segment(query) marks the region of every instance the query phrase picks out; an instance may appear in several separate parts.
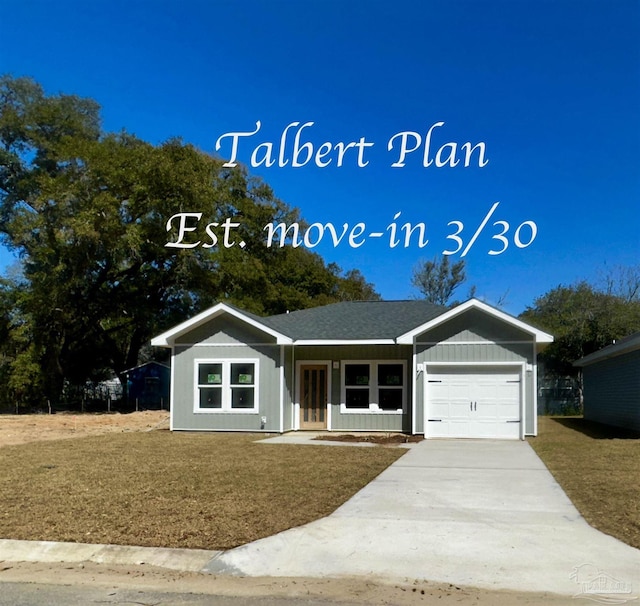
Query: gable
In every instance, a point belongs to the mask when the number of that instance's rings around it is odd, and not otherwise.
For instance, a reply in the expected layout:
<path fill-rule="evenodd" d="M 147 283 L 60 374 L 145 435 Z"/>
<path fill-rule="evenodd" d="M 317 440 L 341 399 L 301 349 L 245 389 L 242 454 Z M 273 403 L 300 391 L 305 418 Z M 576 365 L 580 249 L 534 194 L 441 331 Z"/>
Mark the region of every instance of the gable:
<path fill-rule="evenodd" d="M 475 299 L 470 299 L 464 303 L 446 311 L 434 319 L 413 329 L 402 335 L 397 339 L 398 343 L 405 344 L 412 343 L 418 337 L 429 331 L 434 331 L 438 327 L 443 327 L 457 318 L 461 318 L 471 311 L 481 315 L 470 315 L 467 321 L 472 323 L 468 326 L 461 324 L 468 331 L 467 336 L 478 336 L 487 331 L 500 335 L 500 340 L 505 341 L 511 335 L 515 336 L 520 335 L 518 340 L 522 341 L 522 335 L 529 335 L 527 339 L 537 344 L 538 346 L 553 342 L 553 336 L 533 327 L 510 315 Z M 449 334 L 448 338 L 456 334 L 454 329 L 445 329 L 445 335 Z"/>
<path fill-rule="evenodd" d="M 466 311 L 424 331 L 416 336 L 416 341 L 420 343 L 450 342 L 454 343 L 505 342 L 529 342 L 533 343 L 534 339 L 533 335 L 505 322 L 478 309 L 471 308 Z"/>
<path fill-rule="evenodd" d="M 275 344 L 276 338 L 241 320 L 228 314 L 222 314 L 202 324 L 179 336 L 175 340 L 175 345 L 210 344 Z"/>
<path fill-rule="evenodd" d="M 229 322 L 230 337 L 240 342 L 238 327 L 240 323 L 246 326 L 245 330 L 253 334 L 252 329 L 265 335 L 256 342 L 270 342 L 267 336 L 272 337 L 278 343 L 290 343 L 291 339 L 267 326 L 262 319 L 247 312 L 243 312 L 227 304 L 220 303 L 152 339 L 152 346 L 171 347 L 180 340 L 181 343 L 196 343 L 198 338 L 215 339 L 216 335 L 224 339 L 225 328 L 219 328 L 220 325 L 215 323 L 216 318 L 224 322 Z M 235 319 L 239 324 L 234 324 Z M 207 328 L 207 324 L 212 324 Z"/>

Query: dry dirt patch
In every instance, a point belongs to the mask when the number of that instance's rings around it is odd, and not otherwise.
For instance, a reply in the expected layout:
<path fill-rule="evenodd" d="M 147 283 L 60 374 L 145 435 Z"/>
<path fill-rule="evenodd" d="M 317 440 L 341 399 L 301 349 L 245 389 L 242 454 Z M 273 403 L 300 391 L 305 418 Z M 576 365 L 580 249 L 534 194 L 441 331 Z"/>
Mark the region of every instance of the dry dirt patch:
<path fill-rule="evenodd" d="M 117 432 L 117 433 L 143 431 L 161 427 L 168 428 L 169 413 L 165 411 L 144 411 L 127 414 L 114 413 L 110 414 L 90 414 L 68 413 L 29 415 L 0 415 L 0 447 L 38 441 L 73 438 Z"/>
<path fill-rule="evenodd" d="M 308 604 L 380 606 L 398 605 L 407 606 L 489 606 L 564 606 L 574 601 L 567 597 L 546 593 L 526 593 L 481 589 L 423 580 L 408 580 L 404 583 L 385 583 L 379 579 L 345 577 L 339 578 L 237 577 L 229 575 L 219 576 L 189 572 L 181 572 L 142 565 L 114 566 L 89 562 L 78 565 L 63 563 L 8 563 L 0 568 L 0 581 L 6 583 L 16 582 L 26 584 L 40 583 L 42 593 L 49 591 L 53 596 L 56 585 L 102 588 L 106 592 L 88 603 L 131 604 L 187 604 L 187 596 L 199 604 L 218 604 L 223 602 L 219 597 L 246 598 L 236 601 L 246 604 L 272 603 L 279 598 L 298 604 Z"/>

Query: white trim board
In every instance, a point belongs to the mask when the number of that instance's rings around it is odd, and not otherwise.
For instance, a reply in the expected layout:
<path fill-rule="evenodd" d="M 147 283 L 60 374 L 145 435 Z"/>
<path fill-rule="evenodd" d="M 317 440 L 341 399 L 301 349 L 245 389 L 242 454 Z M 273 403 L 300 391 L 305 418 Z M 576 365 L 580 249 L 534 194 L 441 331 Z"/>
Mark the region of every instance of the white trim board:
<path fill-rule="evenodd" d="M 331 425 L 332 387 L 332 360 L 305 360 L 295 360 L 295 380 L 294 399 L 292 409 L 293 413 L 292 426 L 294 431 L 300 431 L 300 406 L 301 396 L 300 392 L 302 384 L 300 376 L 300 368 L 304 365 L 312 365 L 325 366 L 327 370 L 327 408 L 326 413 L 327 427 L 326 431 L 331 431 Z"/>
<path fill-rule="evenodd" d="M 247 316 L 241 312 L 223 303 L 219 303 L 188 320 L 157 336 L 150 341 L 153 346 L 165 347 L 169 347 L 173 345 L 178 337 L 210 321 L 223 314 L 228 314 L 275 338 L 277 344 L 292 344 L 292 339 L 268 327 L 254 319 Z"/>
<path fill-rule="evenodd" d="M 527 362 L 488 362 L 439 362 L 424 362 L 423 395 L 423 432 L 426 440 L 429 438 L 428 427 L 429 411 L 428 380 L 429 374 L 438 374 L 436 373 L 429 373 L 429 367 L 442 368 L 495 368 L 506 369 L 508 368 L 517 369 L 520 376 L 520 395 L 519 409 L 520 416 L 519 439 L 524 441 L 526 428 L 526 382 Z M 533 413 L 537 416 L 537 410 Z"/>
<path fill-rule="evenodd" d="M 543 343 L 549 343 L 553 342 L 553 337 L 549 334 L 539 330 L 519 320 L 476 299 L 470 299 L 435 318 L 417 327 L 398 337 L 396 340 L 398 344 L 411 344 L 418 335 L 444 323 L 470 309 L 477 309 L 482 311 L 535 337 L 536 342 Z"/>

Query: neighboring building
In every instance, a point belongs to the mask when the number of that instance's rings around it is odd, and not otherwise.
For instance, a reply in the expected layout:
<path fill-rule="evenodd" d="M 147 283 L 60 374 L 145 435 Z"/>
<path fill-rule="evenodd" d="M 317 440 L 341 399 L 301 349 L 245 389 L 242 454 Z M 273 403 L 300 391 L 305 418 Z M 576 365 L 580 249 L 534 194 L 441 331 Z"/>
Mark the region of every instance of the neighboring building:
<path fill-rule="evenodd" d="M 170 389 L 170 367 L 155 361 L 151 361 L 128 370 L 123 373 L 127 379 L 126 397 L 129 404 L 137 409 L 168 409 L 170 401 L 169 397 Z"/>
<path fill-rule="evenodd" d="M 584 418 L 606 424 L 640 431 L 640 331 L 581 359 L 573 364 L 582 368 L 584 387 Z"/>
<path fill-rule="evenodd" d="M 175 430 L 199 430 L 284 432 L 294 430 L 369 431 L 407 432 L 434 437 L 505 438 L 518 439 L 537 434 L 537 384 L 536 355 L 553 337 L 479 300 L 472 299 L 450 310 L 421 300 L 401 301 L 344 302 L 264 318 L 221 303 L 153 339 L 151 345 L 172 348 L 171 428 Z"/>

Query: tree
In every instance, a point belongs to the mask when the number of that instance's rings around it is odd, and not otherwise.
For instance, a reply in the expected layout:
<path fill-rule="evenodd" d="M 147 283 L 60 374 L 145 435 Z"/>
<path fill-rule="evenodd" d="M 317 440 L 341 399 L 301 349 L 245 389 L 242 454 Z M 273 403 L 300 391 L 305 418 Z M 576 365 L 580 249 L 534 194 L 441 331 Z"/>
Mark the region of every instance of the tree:
<path fill-rule="evenodd" d="M 630 266 L 625 266 L 619 265 L 609 269 L 603 273 L 600 281 L 602 285 L 602 289 L 605 293 L 619 297 L 628 302 L 636 301 L 640 301 L 640 265 Z"/>
<path fill-rule="evenodd" d="M 342 276 L 340 268 L 334 264 L 330 264 L 329 269 L 333 271 L 337 276 L 337 283 L 334 292 L 334 296 L 341 301 L 368 301 L 381 300 L 380 296 L 375 290 L 372 284 L 367 282 L 365 278 L 358 269 L 353 269 L 346 271 Z"/>
<path fill-rule="evenodd" d="M 22 322 L 20 328 L 28 345 L 14 355 L 13 378 L 17 394 L 38 367 L 42 400 L 57 401 L 66 382 L 79 385 L 121 373 L 137 364 L 140 352 L 153 334 L 223 299 L 258 313 L 275 313 L 339 300 L 343 294 L 371 296 L 371 285 L 334 267 L 327 267 L 320 257 L 303 248 L 266 248 L 263 227 L 272 221 L 289 223 L 300 221 L 299 214 L 276 198 L 268 185 L 241 169 L 224 169 L 222 162 L 177 139 L 155 147 L 125 132 L 113 134 L 100 131 L 99 107 L 95 102 L 66 95 L 48 96 L 31 79 L 0 78 L 0 230 L 4 243 L 20 254 L 23 277 L 16 302 Z M 217 246 L 178 250 L 164 246 L 171 237 L 167 232 L 167 220 L 178 212 L 202 212 L 203 218 L 193 238 L 210 242 L 204 226 L 230 219 L 239 225 L 235 239 L 245 241 L 245 248 Z"/>
<path fill-rule="evenodd" d="M 599 291 L 585 281 L 572 286 L 558 286 L 539 298 L 520 315 L 521 319 L 554 335 L 554 342 L 547 347 L 542 355 L 546 370 L 558 376 L 578 375 L 573 362 L 610 344 L 614 341 L 640 330 L 640 302 L 628 301 L 620 297 Z"/>
<path fill-rule="evenodd" d="M 617 340 L 640 330 L 640 302 L 598 290 L 584 281 L 571 286 L 558 286 L 539 298 L 520 315 L 520 319 L 554 335 L 554 342 L 547 346 L 540 356 L 544 372 L 543 378 L 554 382 L 560 379 L 570 379 L 577 390 L 578 404 L 582 406 L 583 383 L 581 370 L 572 365 L 575 361 L 606 346 Z"/>
<path fill-rule="evenodd" d="M 420 261 L 413 269 L 412 283 L 422 294 L 427 301 L 440 305 L 447 305 L 456 289 L 466 280 L 464 259 L 451 265 L 448 256 L 444 256 L 440 259 L 436 258 L 430 261 Z"/>
<path fill-rule="evenodd" d="M 613 293 L 609 289 L 602 291 L 587 282 L 583 281 L 571 286 L 558 286 L 539 298 L 520 315 L 520 319 L 554 335 L 554 342 L 547 346 L 539 356 L 542 363 L 543 372 L 540 378 L 551 386 L 561 381 L 570 381 L 576 390 L 577 404 L 582 407 L 583 390 L 582 371 L 572 365 L 575 361 L 606 346 L 617 340 L 640 330 L 640 301 Z"/>

